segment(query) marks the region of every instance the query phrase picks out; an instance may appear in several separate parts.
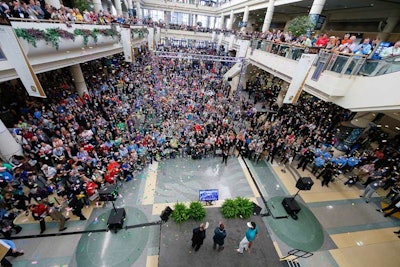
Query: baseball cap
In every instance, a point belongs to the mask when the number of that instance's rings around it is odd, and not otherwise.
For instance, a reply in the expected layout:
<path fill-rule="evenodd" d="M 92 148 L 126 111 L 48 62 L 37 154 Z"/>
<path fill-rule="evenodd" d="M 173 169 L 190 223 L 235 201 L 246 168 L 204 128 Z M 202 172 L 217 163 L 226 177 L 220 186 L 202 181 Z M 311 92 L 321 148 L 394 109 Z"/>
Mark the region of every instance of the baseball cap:
<path fill-rule="evenodd" d="M 257 225 L 253 222 L 247 222 L 247 226 L 250 228 L 254 229 L 256 226 Z"/>

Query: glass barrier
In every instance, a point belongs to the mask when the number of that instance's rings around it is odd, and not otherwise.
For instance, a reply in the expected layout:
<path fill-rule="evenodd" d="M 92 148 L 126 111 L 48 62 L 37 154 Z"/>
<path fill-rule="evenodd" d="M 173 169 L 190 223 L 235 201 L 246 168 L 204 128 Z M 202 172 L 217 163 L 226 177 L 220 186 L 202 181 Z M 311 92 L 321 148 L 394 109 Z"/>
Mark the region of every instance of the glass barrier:
<path fill-rule="evenodd" d="M 390 57 L 378 60 L 372 60 L 368 59 L 362 67 L 359 73 L 362 75 L 367 76 L 376 76 L 391 73 L 400 71 L 400 55 L 396 55 L 398 56 Z"/>
<path fill-rule="evenodd" d="M 320 73 L 326 70 L 335 72 L 344 75 L 358 75 L 364 67 L 365 69 L 366 55 L 358 55 L 338 52 L 334 52 L 316 47 L 307 47 L 286 43 L 276 43 L 272 41 L 262 40 L 257 43 L 257 49 L 278 55 L 287 58 L 298 61 L 303 53 L 308 53 L 319 54 L 314 64 L 318 73 L 314 78 L 318 78 Z M 396 68 L 392 67 L 386 70 L 391 71 Z M 400 60 L 399 62 L 399 71 L 400 69 Z"/>
<path fill-rule="evenodd" d="M 306 48 L 302 46 L 298 46 L 286 43 L 276 43 L 271 41 L 263 40 L 262 41 L 258 41 L 257 49 L 264 51 L 295 60 L 299 60 L 301 56 L 304 52 Z"/>

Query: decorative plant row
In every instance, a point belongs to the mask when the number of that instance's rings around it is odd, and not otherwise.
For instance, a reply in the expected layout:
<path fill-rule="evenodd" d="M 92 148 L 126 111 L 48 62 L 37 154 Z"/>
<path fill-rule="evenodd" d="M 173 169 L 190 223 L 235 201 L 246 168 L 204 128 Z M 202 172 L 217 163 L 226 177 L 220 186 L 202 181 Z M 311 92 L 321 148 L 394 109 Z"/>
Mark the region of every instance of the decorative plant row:
<path fill-rule="evenodd" d="M 178 224 L 180 224 L 186 221 L 191 218 L 195 220 L 196 221 L 200 221 L 205 218 L 206 214 L 206 211 L 204 207 L 200 202 L 196 201 L 197 202 L 191 202 L 189 206 L 189 208 L 187 208 L 185 204 L 179 202 L 175 204 L 174 209 L 174 210 L 171 215 L 172 219 Z"/>
<path fill-rule="evenodd" d="M 250 217 L 253 213 L 253 203 L 248 199 L 240 197 L 236 197 L 235 199 L 226 199 L 222 205 L 221 210 L 224 217 L 228 219 L 231 218 L 242 218 L 246 219 Z M 177 224 L 181 224 L 189 219 L 193 219 L 196 221 L 200 221 L 204 219 L 206 215 L 206 211 L 202 203 L 196 201 L 190 203 L 189 208 L 183 203 L 176 203 L 172 212 L 171 217 Z"/>
<path fill-rule="evenodd" d="M 221 210 L 222 213 L 225 218 L 248 218 L 252 215 L 253 211 L 253 203 L 248 199 L 240 197 L 238 197 L 234 199 L 226 199 L 222 205 Z"/>
<path fill-rule="evenodd" d="M 98 35 L 101 35 L 114 38 L 117 37 L 119 38 L 120 34 L 116 30 L 112 29 L 95 29 L 91 30 L 83 29 L 75 29 L 73 33 L 67 31 L 60 28 L 51 28 L 44 30 L 37 29 L 31 28 L 14 28 L 15 32 L 18 38 L 21 38 L 25 40 L 33 46 L 37 48 L 37 41 L 41 40 L 45 40 L 47 44 L 50 44 L 58 50 L 59 46 L 60 39 L 64 39 L 71 40 L 75 41 L 75 37 L 79 36 L 83 36 L 84 42 L 84 46 L 87 46 L 89 39 L 89 37 L 93 38 L 94 42 L 97 43 Z"/>

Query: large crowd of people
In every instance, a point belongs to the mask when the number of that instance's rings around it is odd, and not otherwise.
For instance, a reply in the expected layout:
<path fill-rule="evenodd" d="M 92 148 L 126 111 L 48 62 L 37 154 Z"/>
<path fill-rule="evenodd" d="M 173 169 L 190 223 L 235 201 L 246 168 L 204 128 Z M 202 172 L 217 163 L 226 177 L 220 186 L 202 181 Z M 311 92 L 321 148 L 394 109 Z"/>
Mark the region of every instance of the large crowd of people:
<path fill-rule="evenodd" d="M 110 62 L 99 60 L 82 65 L 89 92 L 82 97 L 78 96 L 67 73 L 62 71 L 42 75 L 48 76 L 47 99 L 12 103 L 3 103 L 2 115 L 12 113 L 12 118 L 19 118 L 10 127 L 15 138 L 23 148 L 24 156 L 15 156 L 8 162 L 0 162 L 0 184 L 2 189 L 1 210 L 1 231 L 6 238 L 21 231 L 21 227 L 12 223 L 19 213 L 31 214 L 41 224 L 41 234 L 45 231 L 44 218 L 48 215 L 60 221 L 60 231 L 65 230 L 64 223 L 68 218 L 58 213 L 54 206 L 72 210 L 82 220 L 86 220 L 81 210 L 96 197 L 96 189 L 106 185 L 130 180 L 149 164 L 156 161 L 179 157 L 189 157 L 195 160 L 210 157 L 226 156 L 240 155 L 257 163 L 264 160 L 288 165 L 297 160 L 299 168 L 313 167 L 312 172 L 323 177 L 322 185 L 328 185 L 335 173 L 352 171 L 356 166 L 363 166 L 358 178 L 370 179 L 367 184 L 379 180 L 394 192 L 398 192 L 397 153 L 393 146 L 398 143 L 394 142 L 389 145 L 382 143 L 376 151 L 364 147 L 349 150 L 345 156 L 334 156 L 331 149 L 337 142 L 337 133 L 341 122 L 352 118 L 352 112 L 305 94 L 296 105 L 279 106 L 275 100 L 280 89 L 279 82 L 266 73 L 255 75 L 246 82 L 247 93 L 233 90 L 222 78 L 231 65 L 223 62 L 195 61 L 189 58 L 176 59 L 156 57 L 143 48 L 133 64 L 124 63 L 120 54 Z M 48 195 L 59 196 L 57 201 L 50 200 Z M 218 53 L 213 49 L 206 54 Z M 261 104 L 262 108 L 256 108 L 256 104 Z M 184 52 L 197 52 L 191 49 Z"/>

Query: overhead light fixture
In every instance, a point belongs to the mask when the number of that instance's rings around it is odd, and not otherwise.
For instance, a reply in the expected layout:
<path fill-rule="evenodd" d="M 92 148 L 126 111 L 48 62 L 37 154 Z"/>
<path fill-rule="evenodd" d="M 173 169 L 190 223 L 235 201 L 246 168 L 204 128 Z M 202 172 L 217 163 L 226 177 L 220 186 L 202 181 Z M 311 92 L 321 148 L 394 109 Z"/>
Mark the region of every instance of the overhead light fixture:
<path fill-rule="evenodd" d="M 381 128 L 379 127 L 383 127 L 380 125 L 376 125 L 376 127 Z"/>
<path fill-rule="evenodd" d="M 395 128 L 396 130 L 400 130 L 400 127 L 396 126 Z"/>

